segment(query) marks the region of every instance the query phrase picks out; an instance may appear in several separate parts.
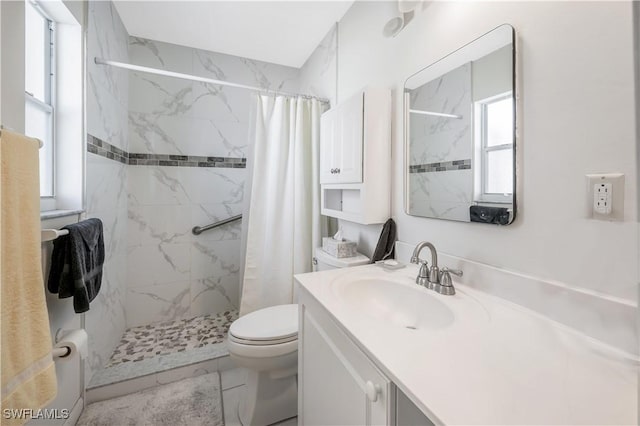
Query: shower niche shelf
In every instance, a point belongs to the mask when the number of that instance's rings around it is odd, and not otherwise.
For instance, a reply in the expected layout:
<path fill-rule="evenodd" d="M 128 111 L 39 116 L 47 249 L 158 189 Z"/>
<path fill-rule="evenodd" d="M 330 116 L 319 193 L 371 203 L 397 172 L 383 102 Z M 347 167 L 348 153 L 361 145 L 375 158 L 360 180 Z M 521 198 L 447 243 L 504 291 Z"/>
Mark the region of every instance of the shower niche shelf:
<path fill-rule="evenodd" d="M 361 224 L 384 223 L 390 216 L 391 158 L 391 101 L 390 90 L 383 88 L 366 88 L 344 102 L 339 104 L 322 115 L 321 122 L 320 160 L 321 214 Z"/>

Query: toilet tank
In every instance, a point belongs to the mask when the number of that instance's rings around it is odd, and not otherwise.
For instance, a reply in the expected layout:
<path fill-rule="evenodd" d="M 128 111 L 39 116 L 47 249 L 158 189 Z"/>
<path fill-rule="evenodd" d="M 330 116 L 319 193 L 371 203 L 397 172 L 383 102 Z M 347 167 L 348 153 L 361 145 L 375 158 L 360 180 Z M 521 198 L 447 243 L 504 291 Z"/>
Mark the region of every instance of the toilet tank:
<path fill-rule="evenodd" d="M 356 256 L 347 258 L 337 258 L 327 254 L 320 246 L 314 250 L 313 267 L 313 272 L 332 269 L 350 267 L 364 265 L 370 263 L 370 258 L 359 253 Z"/>

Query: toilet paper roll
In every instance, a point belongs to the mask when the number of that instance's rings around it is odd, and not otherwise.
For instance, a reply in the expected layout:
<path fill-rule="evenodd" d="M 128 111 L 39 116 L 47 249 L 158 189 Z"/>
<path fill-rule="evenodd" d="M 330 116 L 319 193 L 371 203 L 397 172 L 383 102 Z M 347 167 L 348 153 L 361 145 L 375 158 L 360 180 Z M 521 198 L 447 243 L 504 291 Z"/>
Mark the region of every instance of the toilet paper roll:
<path fill-rule="evenodd" d="M 73 330 L 63 336 L 61 340 L 56 343 L 55 347 L 58 348 L 68 347 L 71 351 L 68 355 L 58 359 L 63 360 L 69 360 L 79 355 L 82 360 L 87 356 L 88 348 L 88 336 L 85 330 L 81 329 Z"/>

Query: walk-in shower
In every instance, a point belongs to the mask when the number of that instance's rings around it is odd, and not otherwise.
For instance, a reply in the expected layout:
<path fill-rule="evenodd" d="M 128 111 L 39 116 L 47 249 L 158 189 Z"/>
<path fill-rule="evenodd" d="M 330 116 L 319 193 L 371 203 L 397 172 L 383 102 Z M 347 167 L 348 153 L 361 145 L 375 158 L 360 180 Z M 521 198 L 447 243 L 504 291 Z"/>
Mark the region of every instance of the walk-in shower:
<path fill-rule="evenodd" d="M 87 213 L 104 221 L 107 257 L 103 282 L 104 290 L 87 314 L 86 325 L 91 341 L 88 365 L 89 389 L 186 365 L 228 356 L 225 341 L 228 326 L 238 317 L 240 282 L 242 221 L 238 220 L 197 234 L 191 230 L 243 214 L 252 94 L 256 92 L 298 93 L 300 69 L 129 36 L 110 3 L 90 2 L 87 53 Z M 219 81 L 236 83 L 223 85 Z"/>

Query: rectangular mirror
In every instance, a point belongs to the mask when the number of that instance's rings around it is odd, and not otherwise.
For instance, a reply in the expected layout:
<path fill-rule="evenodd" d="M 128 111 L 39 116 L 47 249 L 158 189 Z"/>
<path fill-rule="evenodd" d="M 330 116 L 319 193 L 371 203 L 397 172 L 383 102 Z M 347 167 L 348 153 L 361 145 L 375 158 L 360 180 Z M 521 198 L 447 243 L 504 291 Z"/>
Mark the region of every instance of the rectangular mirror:
<path fill-rule="evenodd" d="M 515 48 L 513 27 L 505 24 L 482 36 L 408 78 L 404 85 L 405 149 L 405 212 L 410 215 L 458 221 L 506 225 L 512 223 L 516 214 L 515 132 L 516 126 L 515 95 Z"/>

